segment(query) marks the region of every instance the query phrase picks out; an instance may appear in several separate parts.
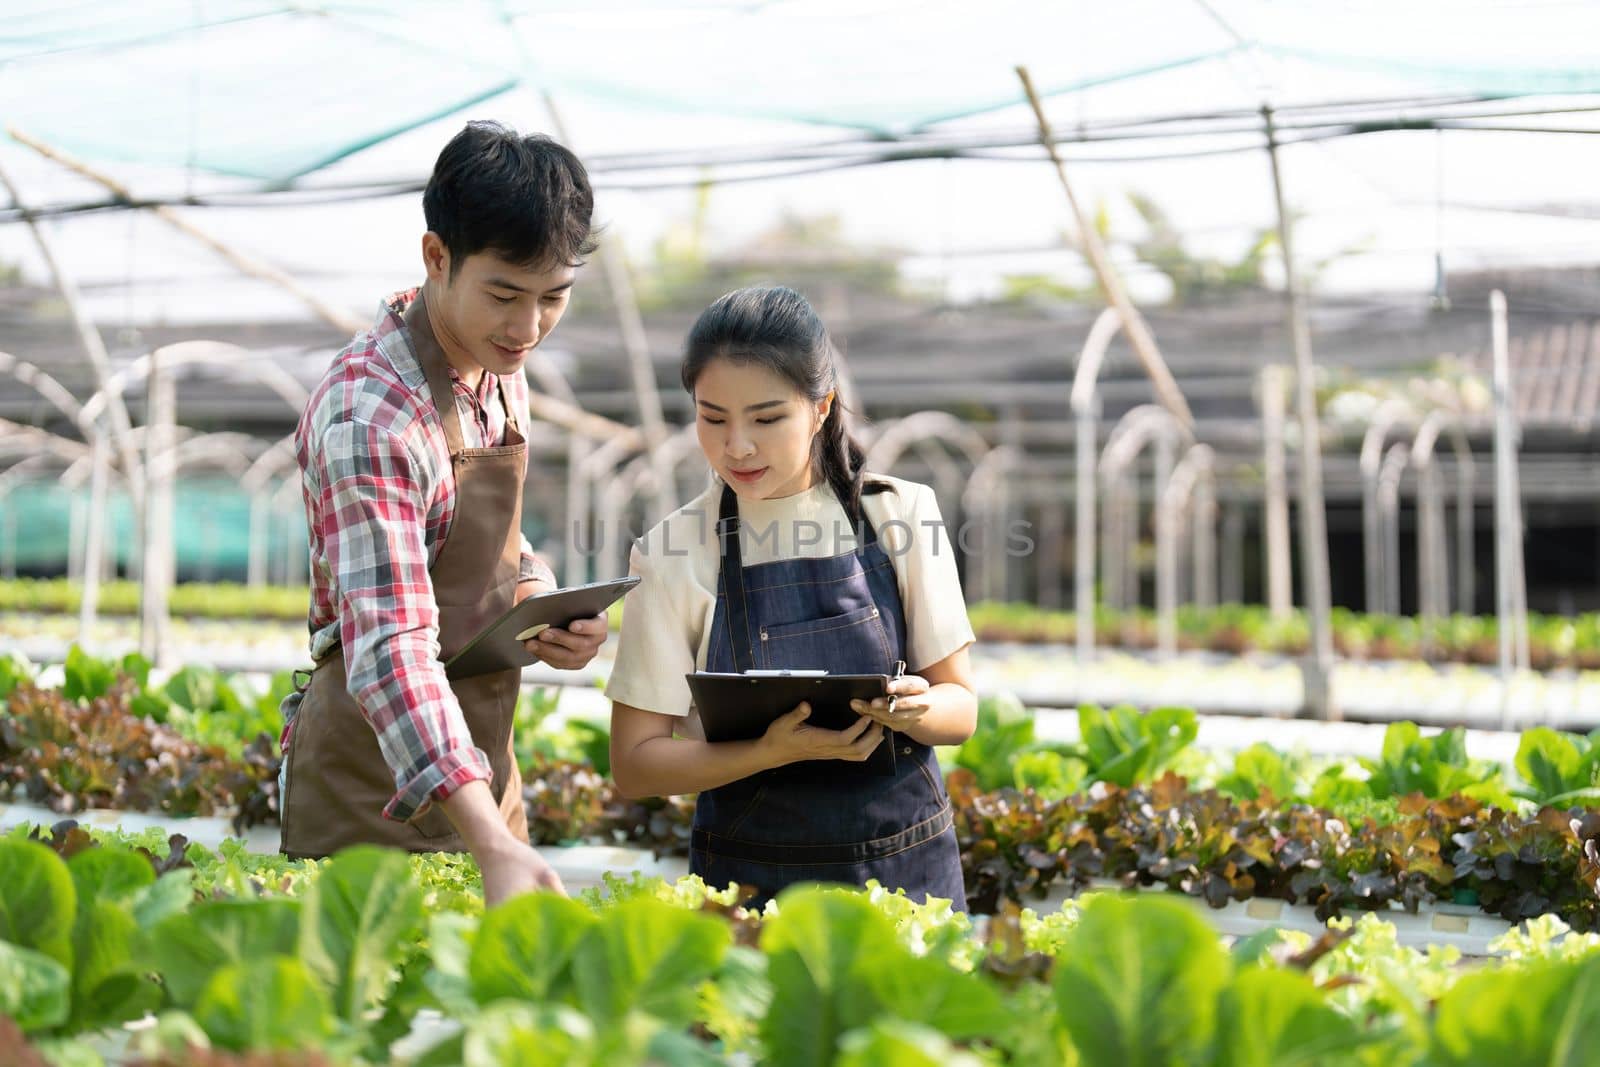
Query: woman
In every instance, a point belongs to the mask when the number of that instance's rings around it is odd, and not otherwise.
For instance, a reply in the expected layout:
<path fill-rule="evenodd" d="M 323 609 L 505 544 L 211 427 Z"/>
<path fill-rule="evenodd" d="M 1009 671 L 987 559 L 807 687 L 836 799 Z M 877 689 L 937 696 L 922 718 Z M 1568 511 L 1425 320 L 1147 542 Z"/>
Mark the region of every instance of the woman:
<path fill-rule="evenodd" d="M 711 489 L 652 529 L 632 550 L 632 572 L 644 579 L 628 596 L 619 648 L 607 692 L 612 701 L 612 770 L 620 790 L 631 796 L 698 793 L 689 869 L 715 886 L 734 882 L 756 887 L 758 904 L 797 880 L 862 884 L 871 877 L 916 899 L 946 897 L 964 911 L 965 897 L 949 801 L 932 745 L 958 744 L 972 735 L 977 713 L 967 649 L 972 639 L 952 549 L 932 492 L 924 485 L 863 473 L 863 452 L 846 430 L 831 342 L 807 300 L 787 288 L 750 288 L 724 295 L 701 315 L 688 338 L 681 379 L 694 401 L 699 442 L 715 477 Z M 896 674 L 897 660 L 914 669 L 890 684 L 890 698 L 852 704 L 860 719 L 839 732 L 808 725 L 805 703 L 778 718 L 757 741 L 705 742 L 684 676 L 689 672 L 824 667 L 832 674 Z M 866 774 L 858 767 L 880 743 L 894 746 L 894 775 Z"/>

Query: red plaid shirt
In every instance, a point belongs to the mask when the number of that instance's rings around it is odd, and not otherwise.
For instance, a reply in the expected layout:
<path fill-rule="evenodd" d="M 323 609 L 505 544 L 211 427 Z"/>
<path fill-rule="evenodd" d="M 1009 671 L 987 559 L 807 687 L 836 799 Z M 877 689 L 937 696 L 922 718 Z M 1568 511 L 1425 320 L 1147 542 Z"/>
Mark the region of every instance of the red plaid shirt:
<path fill-rule="evenodd" d="M 374 730 L 397 787 L 383 814 L 404 821 L 468 782 L 491 777 L 489 758 L 473 741 L 439 660 L 438 613 L 428 569 L 444 543 L 458 497 L 445 434 L 400 315 L 417 293 L 411 289 L 382 303 L 373 329 L 358 335 L 337 357 L 312 396 L 295 433 L 309 528 L 311 561 L 310 652 L 315 661 L 339 643 L 345 652 L 349 692 Z M 465 447 L 501 443 L 507 421 L 494 375 L 485 371 L 474 393 L 450 370 Z M 523 539 L 521 577 L 555 580 Z M 507 384 L 510 401 L 519 412 L 528 412 L 527 380 L 519 375 Z M 285 700 L 284 752 L 301 698 L 296 693 Z"/>

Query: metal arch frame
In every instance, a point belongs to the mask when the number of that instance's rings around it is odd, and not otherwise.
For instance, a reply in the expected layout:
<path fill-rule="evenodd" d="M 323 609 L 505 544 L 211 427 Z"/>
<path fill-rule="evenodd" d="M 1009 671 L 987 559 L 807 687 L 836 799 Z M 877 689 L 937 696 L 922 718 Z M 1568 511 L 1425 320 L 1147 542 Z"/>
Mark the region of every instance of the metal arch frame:
<path fill-rule="evenodd" d="M 301 509 L 290 505 L 291 499 L 295 505 L 301 503 L 298 497 L 302 487 L 297 479 L 285 478 L 268 496 L 268 507 L 269 513 L 278 515 L 280 519 L 292 520 L 302 514 Z M 285 585 L 294 585 L 295 569 L 294 561 L 299 557 L 294 551 L 293 538 L 286 538 L 285 550 L 283 562 Z M 294 496 L 289 495 L 292 488 Z"/>
<path fill-rule="evenodd" d="M 995 507 L 996 500 L 1007 506 L 1008 484 L 1004 476 L 1021 456 L 1012 446 L 1004 445 L 992 448 L 974 468 L 962 496 L 961 505 L 965 515 L 984 517 L 983 536 L 986 549 L 992 537 L 995 544 L 1003 543 L 1004 531 L 995 529 L 1001 524 L 994 517 L 1006 515 L 1006 506 Z M 1003 566 L 1003 554 L 985 550 L 979 567 L 969 558 L 966 573 L 965 597 L 970 603 L 980 600 L 997 599 L 996 590 L 1004 584 L 1003 577 L 995 577 Z"/>
<path fill-rule="evenodd" d="M 120 397 L 132 383 L 149 378 L 159 362 L 161 374 L 197 366 L 217 366 L 249 377 L 278 394 L 298 417 L 310 399 L 310 393 L 293 377 L 273 364 L 250 359 L 251 350 L 226 342 L 203 340 L 188 340 L 160 347 L 136 359 L 113 374 L 104 387 L 84 402 L 83 411 L 86 417 L 96 420 L 109 401 L 108 392 Z"/>
<path fill-rule="evenodd" d="M 1097 386 L 1099 374 L 1110 343 L 1122 326 L 1122 317 L 1110 307 L 1102 310 L 1093 323 L 1078 356 L 1070 397 L 1076 432 L 1075 459 L 1076 470 L 1074 600 L 1077 656 L 1080 662 L 1086 662 L 1094 653 L 1094 593 L 1097 484 L 1096 479 L 1098 422 L 1103 410 Z"/>
<path fill-rule="evenodd" d="M 1384 533 L 1384 594 L 1383 609 L 1386 614 L 1398 616 L 1400 612 L 1400 583 L 1399 566 L 1400 548 L 1399 517 L 1401 480 L 1410 461 L 1410 446 L 1404 440 L 1388 446 L 1380 466 L 1377 490 L 1377 499 L 1380 518 Z"/>
<path fill-rule="evenodd" d="M 969 425 L 944 411 L 924 410 L 905 416 L 884 424 L 865 455 L 864 468 L 881 473 L 888 473 L 907 450 L 922 441 L 938 440 L 958 448 L 975 468 L 992 447 Z"/>
<path fill-rule="evenodd" d="M 968 489 L 961 496 L 962 517 L 985 527 L 990 523 L 1002 527 L 1010 513 L 1011 499 L 1001 482 L 1000 492 L 977 497 L 971 492 L 972 480 L 995 449 L 969 425 L 945 411 L 924 410 L 884 423 L 864 455 L 863 468 L 887 475 L 908 449 L 916 448 L 921 455 L 925 446 L 934 441 L 959 451 L 973 467 L 973 475 L 968 478 Z M 998 583 L 1002 600 L 1006 594 L 1003 545 L 985 546 L 981 567 L 984 572 L 986 592 L 993 594 Z M 975 561 L 966 560 L 969 590 Z M 951 516 L 943 516 L 946 529 L 951 527 Z M 958 536 L 951 541 L 953 545 L 960 543 L 958 522 Z"/>
<path fill-rule="evenodd" d="M 603 543 L 592 547 L 613 554 L 609 562 L 619 568 L 612 573 L 626 572 L 628 564 L 626 542 L 620 536 L 623 513 L 631 502 L 643 492 L 650 489 L 659 499 L 666 496 L 676 497 L 676 474 L 678 466 L 697 453 L 698 438 L 694 425 L 690 424 L 679 429 L 664 439 L 654 454 L 642 454 L 627 461 L 601 491 L 598 512 Z M 672 483 L 665 487 L 658 485 L 664 471 Z"/>
<path fill-rule="evenodd" d="M 266 584 L 268 528 L 267 523 L 273 494 L 266 491 L 279 469 L 296 460 L 296 435 L 292 433 L 280 439 L 254 459 L 250 467 L 240 478 L 241 487 L 249 496 L 249 528 L 247 554 L 247 586 L 256 587 Z"/>
<path fill-rule="evenodd" d="M 1177 653 L 1176 612 L 1180 595 L 1177 541 L 1185 513 L 1191 511 L 1193 528 L 1192 565 L 1196 601 L 1206 608 L 1215 605 L 1215 568 L 1216 458 L 1213 448 L 1204 444 L 1195 444 L 1188 449 L 1173 471 L 1157 503 L 1155 524 L 1157 548 L 1156 592 L 1158 621 L 1158 648 L 1162 656 L 1169 657 Z"/>
<path fill-rule="evenodd" d="M 575 452 L 569 453 L 568 526 L 565 539 L 567 558 L 564 562 L 565 585 L 581 584 L 585 580 L 581 544 L 581 529 L 595 513 L 592 497 L 595 480 L 606 474 L 613 474 L 637 452 L 648 461 L 648 448 L 642 436 L 636 437 L 619 435 L 608 439 L 597 447 L 589 448 L 579 460 Z"/>
<path fill-rule="evenodd" d="M 1138 502 L 1136 460 L 1147 445 L 1155 445 L 1154 502 L 1160 502 L 1170 478 L 1178 445 L 1193 442 L 1192 434 L 1167 408 L 1154 404 L 1143 404 L 1128 411 L 1116 422 L 1098 459 L 1099 482 L 1108 494 L 1102 532 L 1104 558 L 1102 566 L 1108 589 L 1116 588 L 1115 606 L 1127 607 L 1123 600 L 1138 601 L 1136 585 L 1130 575 L 1131 554 L 1127 547 L 1136 537 Z"/>
<path fill-rule="evenodd" d="M 1381 403 L 1375 411 L 1363 436 L 1359 460 L 1362 489 L 1363 551 L 1365 571 L 1365 607 L 1370 613 L 1381 610 L 1385 586 L 1382 518 L 1378 503 L 1379 474 L 1388 435 L 1396 427 L 1410 418 L 1411 412 L 1407 406 L 1391 399 Z"/>
<path fill-rule="evenodd" d="M 260 439 L 247 434 L 232 431 L 187 435 L 171 450 L 152 463 L 153 472 L 163 476 L 173 477 L 185 470 L 210 463 L 239 479 L 249 472 L 260 452 Z M 256 445 L 255 454 L 246 445 Z"/>
<path fill-rule="evenodd" d="M 986 530 L 1002 527 L 1011 511 L 1011 500 L 1002 481 L 999 493 L 973 494 L 973 481 L 995 450 L 975 429 L 946 411 L 916 411 L 881 425 L 862 462 L 862 469 L 886 475 L 907 451 L 916 449 L 920 455 L 928 442 L 942 443 L 947 449 L 960 451 L 973 468 L 960 501 L 963 522 L 970 520 Z M 985 550 L 981 568 L 974 568 L 971 558 L 966 559 L 966 590 L 971 594 L 974 569 L 982 569 L 984 592 L 993 594 L 998 584 L 1001 598 L 1005 597 L 1005 555 L 997 550 Z M 960 551 L 962 525 L 956 523 L 957 536 L 952 537 L 952 550 Z M 951 518 L 947 514 L 943 523 L 949 531 Z M 934 474 L 938 480 L 939 469 L 934 463 Z"/>
<path fill-rule="evenodd" d="M 85 417 L 83 406 L 79 404 L 69 391 L 52 376 L 37 366 L 8 352 L 0 351 L 0 373 L 10 373 L 14 379 L 28 386 L 70 420 L 79 430 L 88 442 L 96 431 L 93 420 Z"/>
<path fill-rule="evenodd" d="M 1471 450 L 1459 412 L 1441 408 L 1430 413 L 1419 428 L 1412 445 L 1411 459 L 1418 476 L 1419 613 L 1423 616 L 1424 640 L 1430 640 L 1430 619 L 1448 614 L 1448 553 L 1444 528 L 1443 504 L 1434 457 L 1439 436 L 1448 431 L 1457 462 L 1457 587 L 1458 611 L 1470 615 L 1473 596 L 1473 492 L 1475 472 Z"/>
<path fill-rule="evenodd" d="M 75 462 L 85 457 L 90 451 L 91 446 L 39 428 L 10 424 L 0 430 L 0 450 L 7 454 L 19 452 L 37 452 L 42 445 L 50 454 Z"/>

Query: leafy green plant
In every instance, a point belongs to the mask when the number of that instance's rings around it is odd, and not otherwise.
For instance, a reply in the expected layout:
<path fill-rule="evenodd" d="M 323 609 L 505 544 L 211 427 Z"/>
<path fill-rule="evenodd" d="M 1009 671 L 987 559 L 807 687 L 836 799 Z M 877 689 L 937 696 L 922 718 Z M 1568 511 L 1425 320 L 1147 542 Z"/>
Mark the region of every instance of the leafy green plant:
<path fill-rule="evenodd" d="M 1469 760 L 1465 745 L 1465 729 L 1456 727 L 1425 738 L 1414 722 L 1395 722 L 1386 729 L 1380 758 L 1376 760 L 1362 759 L 1361 763 L 1369 770 L 1368 789 L 1373 798 L 1400 797 L 1415 793 L 1431 799 L 1440 799 L 1459 794 L 1510 808 L 1513 804 L 1495 765 Z"/>
<path fill-rule="evenodd" d="M 1144 713 L 1127 704 L 1103 710 L 1092 705 L 1081 705 L 1078 710 L 1081 742 L 1068 750 L 1083 760 L 1090 780 L 1107 782 L 1126 787 L 1138 781 L 1151 781 L 1166 769 L 1177 754 L 1193 742 L 1198 733 L 1198 721 L 1194 711 L 1184 708 L 1156 708 Z"/>
<path fill-rule="evenodd" d="M 1583 735 L 1558 732 L 1545 727 L 1536 727 L 1522 732 L 1514 764 L 1525 785 L 1513 790 L 1516 794 L 1539 804 L 1560 807 L 1600 805 L 1600 730 Z"/>

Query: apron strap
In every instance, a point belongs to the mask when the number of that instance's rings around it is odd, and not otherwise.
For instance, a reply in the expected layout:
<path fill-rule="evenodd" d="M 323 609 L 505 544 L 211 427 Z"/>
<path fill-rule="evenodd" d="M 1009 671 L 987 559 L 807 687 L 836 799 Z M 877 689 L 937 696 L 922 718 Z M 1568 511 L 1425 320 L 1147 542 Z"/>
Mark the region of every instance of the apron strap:
<path fill-rule="evenodd" d="M 452 459 L 464 450 L 464 440 L 460 425 L 453 387 L 449 376 L 448 361 L 433 332 L 424 301 L 423 293 L 420 289 L 415 298 L 406 308 L 403 317 L 413 350 L 424 372 L 436 411 L 444 429 L 448 449 Z"/>
<path fill-rule="evenodd" d="M 721 496 L 717 529 L 721 559 L 720 575 L 726 600 L 726 616 L 730 630 L 730 649 L 735 671 L 741 673 L 754 667 L 755 661 L 748 604 L 745 592 L 737 495 L 725 484 Z"/>

